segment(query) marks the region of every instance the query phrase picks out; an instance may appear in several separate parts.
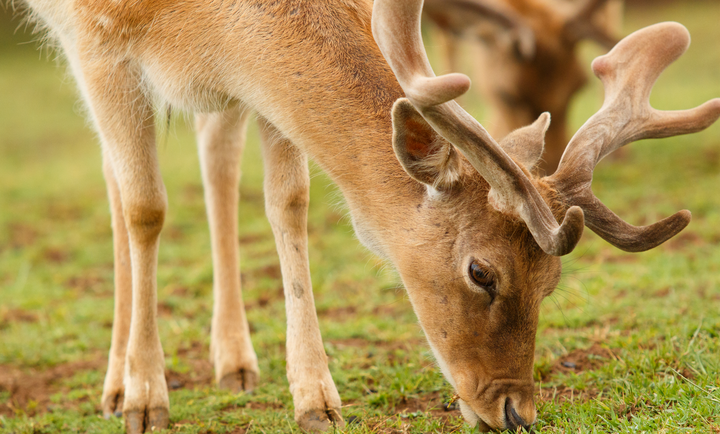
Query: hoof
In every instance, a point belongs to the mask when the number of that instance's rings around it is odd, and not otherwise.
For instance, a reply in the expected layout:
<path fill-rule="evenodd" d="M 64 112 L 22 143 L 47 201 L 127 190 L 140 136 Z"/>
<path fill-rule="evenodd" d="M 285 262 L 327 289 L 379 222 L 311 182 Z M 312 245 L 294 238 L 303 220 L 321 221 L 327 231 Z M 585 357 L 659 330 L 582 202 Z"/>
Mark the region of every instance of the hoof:
<path fill-rule="evenodd" d="M 224 376 L 218 383 L 219 388 L 223 390 L 229 390 L 235 393 L 243 392 L 250 393 L 257 387 L 258 381 L 258 373 L 244 369 L 241 369 L 237 372 L 232 372 Z"/>
<path fill-rule="evenodd" d="M 127 434 L 138 434 L 146 432 L 150 432 L 167 428 L 169 424 L 169 412 L 167 408 L 157 408 L 149 410 L 130 410 L 125 413 L 125 422 Z"/>
<path fill-rule="evenodd" d="M 113 416 L 120 417 L 122 416 L 122 412 L 124 396 L 122 391 L 114 394 L 105 399 L 102 404 L 103 416 L 105 419 L 109 419 Z"/>
<path fill-rule="evenodd" d="M 297 421 L 298 424 L 304 431 L 313 433 L 318 432 L 324 432 L 330 430 L 333 424 L 338 428 L 345 428 L 345 423 L 339 409 L 332 408 L 334 409 L 320 410 L 311 410 L 303 414 Z"/>

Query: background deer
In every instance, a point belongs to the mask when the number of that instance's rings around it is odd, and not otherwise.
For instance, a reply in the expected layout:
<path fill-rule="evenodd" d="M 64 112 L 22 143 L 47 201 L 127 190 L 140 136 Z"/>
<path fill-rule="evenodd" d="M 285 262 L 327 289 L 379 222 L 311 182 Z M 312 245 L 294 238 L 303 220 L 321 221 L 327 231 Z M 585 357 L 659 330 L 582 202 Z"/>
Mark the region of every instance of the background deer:
<path fill-rule="evenodd" d="M 539 302 L 555 288 L 560 274 L 560 256 L 573 250 L 585 224 L 618 247 L 635 252 L 654 247 L 680 231 L 690 220 L 686 210 L 648 227 L 635 228 L 623 222 L 593 197 L 590 187 L 593 167 L 601 157 L 632 140 L 692 132 L 705 128 L 720 116 L 720 99 L 686 112 L 654 112 L 646 99 L 656 76 L 688 46 L 687 32 L 677 24 L 658 25 L 630 37 L 594 66 L 609 91 L 605 106 L 574 136 L 555 176 L 537 179 L 530 171 L 541 155 L 548 114 L 498 143 L 452 100 L 468 89 L 469 79 L 458 74 L 434 78 L 420 40 L 421 1 L 336 1 L 322 2 L 246 0 L 234 3 L 142 1 L 131 4 L 85 1 L 29 0 L 30 5 L 63 49 L 101 137 L 115 236 L 116 314 L 102 406 L 107 416 L 121 409 L 129 433 L 168 426 L 169 410 L 162 349 L 157 331 L 155 278 L 159 237 L 167 206 L 156 158 L 152 98 L 198 112 L 197 125 L 213 247 L 215 304 L 210 349 L 220 387 L 251 391 L 259 375 L 244 313 L 238 276 L 236 227 L 238 166 L 249 109 L 257 111 L 261 126 L 266 169 L 266 206 L 281 262 L 287 312 L 287 371 L 298 423 L 306 430 L 322 430 L 342 423 L 339 395 L 329 372 L 316 317 L 307 256 L 308 154 L 336 180 L 345 196 L 360 240 L 395 264 L 442 371 L 459 394 L 464 418 L 485 428 L 514 428 L 534 423 L 532 369 Z"/>
<path fill-rule="evenodd" d="M 440 30 L 432 34 L 439 42 L 451 71 L 461 71 L 469 66 L 460 59 L 465 54 L 470 54 L 475 82 L 483 97 L 491 106 L 490 132 L 497 137 L 504 137 L 512 131 L 530 123 L 546 110 L 552 115 L 553 121 L 546 135 L 546 148 L 538 168 L 549 175 L 556 169 L 568 140 L 567 116 L 571 101 L 587 80 L 585 70 L 579 58 L 578 44 L 584 39 L 591 40 L 608 50 L 615 44 L 621 27 L 623 2 L 619 0 L 580 0 L 572 2 L 552 0 L 427 0 L 424 7 L 424 15 Z"/>

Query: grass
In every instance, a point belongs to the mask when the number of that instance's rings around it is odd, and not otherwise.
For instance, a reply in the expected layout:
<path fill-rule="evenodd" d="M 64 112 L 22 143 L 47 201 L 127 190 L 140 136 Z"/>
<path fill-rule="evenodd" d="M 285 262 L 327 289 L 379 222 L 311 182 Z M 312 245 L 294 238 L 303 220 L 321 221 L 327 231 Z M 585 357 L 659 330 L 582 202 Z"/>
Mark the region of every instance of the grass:
<path fill-rule="evenodd" d="M 543 304 L 537 340 L 535 376 L 538 383 L 539 433 L 697 433 L 720 432 L 720 248 L 720 194 L 720 124 L 698 135 L 632 144 L 622 159 L 603 162 L 596 172 L 594 190 L 614 211 L 635 224 L 653 221 L 685 207 L 693 211 L 693 222 L 679 237 L 652 251 L 636 255 L 619 252 L 588 231 L 577 250 L 564 259 L 564 277 L 556 293 Z M 123 432 L 120 419 L 102 420 L 99 406 L 112 320 L 112 250 L 108 208 L 95 136 L 87 125 L 71 79 L 32 44 L 18 44 L 31 38 L 0 21 L 0 306 L 0 431 L 18 433 Z M 158 144 L 171 207 L 161 243 L 158 279 L 161 334 L 171 386 L 171 433 L 253 433 L 296 432 L 284 366 L 285 321 L 278 262 L 270 229 L 263 212 L 262 173 L 256 130 L 251 129 L 243 166 L 240 221 L 243 287 L 255 347 L 260 359 L 262 386 L 252 395 L 234 395 L 214 389 L 208 354 L 212 275 L 209 241 L 193 134 L 183 119 L 176 119 Z M 411 308 L 395 275 L 357 243 L 333 185 L 321 171 L 313 169 L 309 231 L 311 267 L 318 313 L 332 372 L 344 403 L 344 418 L 357 417 L 346 433 L 468 432 L 457 412 L 440 409 L 452 391 L 435 366 Z M 720 94 L 719 6 L 715 1 L 628 10 L 627 31 L 670 18 L 686 24 L 694 37 L 691 50 L 662 76 L 651 99 L 657 108 L 688 108 Z M 599 106 L 602 90 L 595 82 L 576 100 L 572 119 L 576 128 Z M 583 48 L 588 61 L 598 52 L 590 46 Z"/>

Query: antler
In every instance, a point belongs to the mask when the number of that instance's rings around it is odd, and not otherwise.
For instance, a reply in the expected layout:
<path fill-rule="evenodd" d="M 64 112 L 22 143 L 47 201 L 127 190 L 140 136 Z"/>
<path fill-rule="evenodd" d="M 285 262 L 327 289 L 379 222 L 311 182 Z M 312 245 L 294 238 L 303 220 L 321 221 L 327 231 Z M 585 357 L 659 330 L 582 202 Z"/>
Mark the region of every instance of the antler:
<path fill-rule="evenodd" d="M 586 0 L 572 17 L 568 19 L 565 25 L 565 34 L 568 39 L 574 43 L 584 39 L 591 39 L 610 50 L 619 40 L 593 23 L 593 15 L 602 7 L 607 3 L 607 0 Z"/>
<path fill-rule="evenodd" d="M 625 222 L 602 204 L 591 191 L 592 174 L 595 166 L 604 156 L 633 141 L 649 138 L 660 138 L 697 132 L 707 128 L 720 117 L 720 99 L 714 99 L 694 109 L 681 111 L 660 111 L 650 107 L 649 98 L 653 86 L 662 71 L 685 52 L 690 42 L 690 36 L 686 28 L 677 23 L 661 23 L 640 30 L 626 37 L 609 54 L 596 58 L 592 65 L 593 71 L 601 80 L 605 88 L 605 100 L 601 109 L 585 123 L 572 139 L 563 155 L 557 172 L 549 178 L 569 204 L 581 207 L 585 213 L 587 226 L 610 243 L 626 251 L 637 252 L 655 247 L 678 233 L 690 222 L 690 211 L 684 210 L 650 226 L 636 227 Z"/>
<path fill-rule="evenodd" d="M 394 72 L 408 99 L 428 123 L 442 136 L 462 152 L 473 166 L 491 186 L 490 198 L 497 209 L 513 213 L 524 221 L 539 246 L 548 254 L 559 256 L 569 253 L 578 242 L 583 230 L 584 220 L 582 210 L 574 206 L 568 210 L 563 222 L 559 227 L 550 209 L 530 180 L 517 165 L 500 147 L 480 124 L 452 100 L 469 90 L 470 81 L 467 76 L 456 73 L 435 77 L 424 50 L 420 29 L 420 18 L 423 0 L 374 0 L 372 28 L 378 46 Z"/>
<path fill-rule="evenodd" d="M 535 35 L 533 29 L 526 24 L 524 19 L 511 8 L 498 4 L 490 3 L 484 0 L 425 0 L 423 8 L 423 12 L 441 27 L 456 33 L 465 33 L 477 27 L 478 18 L 489 19 L 510 30 L 514 42 L 520 55 L 525 59 L 531 59 L 535 54 Z"/>

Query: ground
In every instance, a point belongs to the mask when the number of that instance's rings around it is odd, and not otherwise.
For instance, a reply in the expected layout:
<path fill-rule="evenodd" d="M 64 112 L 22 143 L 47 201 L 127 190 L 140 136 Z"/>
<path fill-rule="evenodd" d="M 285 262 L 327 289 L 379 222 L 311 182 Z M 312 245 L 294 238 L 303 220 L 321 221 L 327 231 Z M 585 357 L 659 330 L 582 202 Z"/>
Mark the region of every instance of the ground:
<path fill-rule="evenodd" d="M 564 259 L 564 277 L 556 293 L 543 304 L 537 340 L 535 372 L 540 433 L 696 433 L 720 432 L 720 193 L 720 124 L 699 135 L 632 144 L 622 158 L 603 162 L 596 172 L 594 191 L 608 206 L 634 224 L 649 223 L 685 207 L 693 212 L 693 222 L 682 234 L 654 251 L 638 254 L 621 253 L 588 231 L 575 252 Z M 17 44 L 32 38 L 21 30 L 14 35 L 3 24 L 0 42 L 0 329 L 0 431 L 18 433 L 123 432 L 120 419 L 102 420 L 99 407 L 112 321 L 112 250 L 109 214 L 96 139 L 85 121 L 71 78 L 33 44 Z M 158 141 L 171 206 L 162 238 L 158 276 L 160 324 L 171 403 L 171 433 L 254 433 L 297 432 L 284 370 L 284 307 L 278 261 L 270 228 L 263 215 L 262 175 L 256 131 L 252 129 L 243 166 L 240 215 L 243 289 L 255 346 L 260 360 L 261 386 L 251 395 L 236 395 L 216 390 L 208 354 L 212 275 L 209 243 L 196 150 L 188 122 L 179 115 Z M 453 393 L 436 366 L 404 292 L 391 268 L 357 244 L 337 190 L 319 170 L 313 169 L 309 231 L 311 267 L 318 313 L 331 369 L 343 401 L 348 433 L 468 433 L 456 409 L 444 410 Z M 625 26 L 627 32 L 658 21 L 674 19 L 688 26 L 694 39 L 689 53 L 663 75 L 651 99 L 656 108 L 688 108 L 720 94 L 720 3 L 709 2 L 630 8 Z M 603 93 L 596 80 L 582 94 L 572 110 L 575 128 L 599 107 Z M 588 63 L 598 50 L 588 45 L 584 50 Z M 471 103 L 471 109 L 482 120 L 486 111 Z"/>

